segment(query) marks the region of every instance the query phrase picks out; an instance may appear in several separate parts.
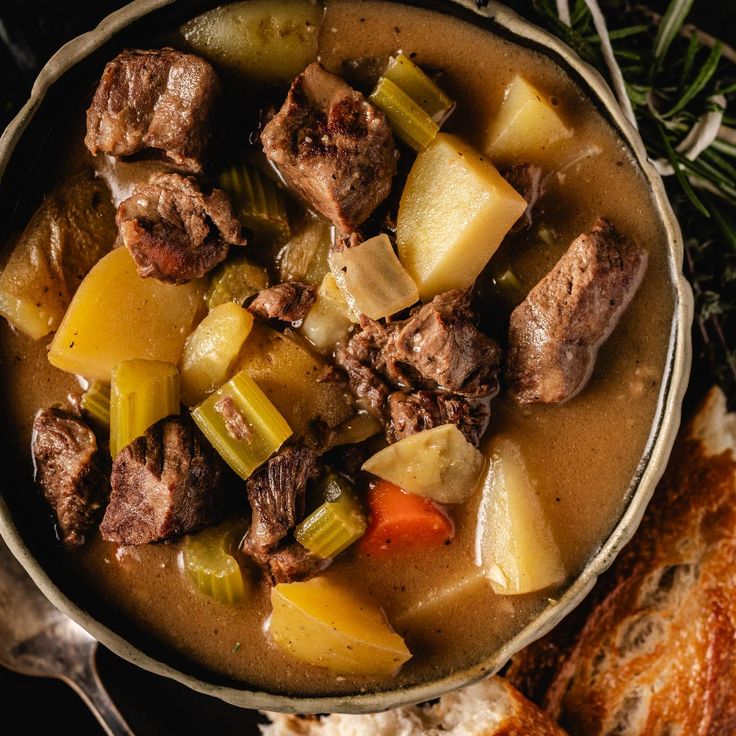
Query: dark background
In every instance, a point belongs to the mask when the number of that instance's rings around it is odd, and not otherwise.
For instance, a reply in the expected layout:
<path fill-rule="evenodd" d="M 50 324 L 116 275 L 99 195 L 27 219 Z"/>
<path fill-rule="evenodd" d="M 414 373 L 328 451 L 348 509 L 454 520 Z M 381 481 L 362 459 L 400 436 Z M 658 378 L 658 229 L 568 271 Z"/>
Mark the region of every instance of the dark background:
<path fill-rule="evenodd" d="M 104 16 L 126 4 L 119 0 L 0 0 L 0 130 L 5 126 L 26 100 L 38 70 L 64 42 L 94 27 Z M 98 663 L 101 676 L 120 709 L 137 735 L 201 733 L 246 736 L 257 733 L 257 714 L 229 706 L 214 699 L 199 695 L 173 682 L 142 671 L 101 648 L 98 654 Z M 103 732 L 81 701 L 67 686 L 55 681 L 37 680 L 14 674 L 0 668 L 0 703 L 2 707 L 3 733 L 37 734 L 55 731 L 74 732 L 75 736 L 98 736 Z M 732 3 L 697 0 L 690 19 L 713 34 L 732 40 L 736 31 Z M 666 6 L 666 1 L 650 0 L 649 5 L 660 12 Z"/>

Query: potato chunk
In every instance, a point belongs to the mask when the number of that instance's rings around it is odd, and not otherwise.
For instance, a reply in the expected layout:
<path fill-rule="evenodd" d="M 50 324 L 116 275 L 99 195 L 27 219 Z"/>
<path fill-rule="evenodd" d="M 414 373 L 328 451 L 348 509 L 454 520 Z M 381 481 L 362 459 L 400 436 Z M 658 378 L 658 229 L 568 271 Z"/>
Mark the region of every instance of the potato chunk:
<path fill-rule="evenodd" d="M 309 0 L 252 0 L 221 6 L 196 17 L 182 26 L 181 33 L 194 51 L 215 64 L 243 76 L 245 81 L 256 84 L 270 84 L 289 81 L 317 57 L 318 32 L 323 12 L 322 6 Z"/>
<path fill-rule="evenodd" d="M 351 403 L 342 388 L 334 383 L 320 381 L 328 364 L 314 353 L 299 338 L 278 332 L 256 321 L 233 370 L 245 369 L 283 416 L 298 437 L 314 432 L 315 421 L 321 421 L 333 429 L 354 414 Z"/>
<path fill-rule="evenodd" d="M 482 453 L 467 441 L 456 425 L 446 424 L 408 436 L 376 453 L 363 464 L 362 469 L 394 484 L 408 492 L 424 496 L 441 503 L 455 504 L 465 502 L 473 493 L 482 470 L 484 461 Z"/>
<path fill-rule="evenodd" d="M 200 280 L 177 286 L 160 282 L 154 279 L 143 279 L 138 275 L 135 264 L 125 248 L 115 249 L 98 262 L 80 285 L 50 346 L 49 361 L 58 369 L 110 383 L 113 369 L 121 362 L 134 359 L 157 360 L 177 365 L 186 339 L 204 308 L 203 296 L 205 284 Z"/>
<path fill-rule="evenodd" d="M 108 189 L 103 182 L 86 175 L 81 175 L 47 197 L 33 216 L 15 245 L 9 260 L 0 277 L 0 313 L 15 327 L 35 340 L 58 328 L 75 291 L 86 274 L 111 247 L 116 237 L 115 214 Z"/>
<path fill-rule="evenodd" d="M 400 261 L 417 284 L 421 300 L 427 301 L 437 294 L 452 289 L 466 288 L 473 283 L 510 229 L 526 209 L 526 201 L 503 178 L 487 158 L 453 135 L 439 133 L 424 151 L 420 152 L 410 172 L 401 198 L 397 226 L 397 241 Z"/>
<path fill-rule="evenodd" d="M 543 160 L 557 143 L 572 136 L 572 131 L 566 126 L 550 100 L 521 76 L 517 75 L 506 89 L 504 99 L 496 117 L 490 125 L 486 139 L 486 152 L 497 164 L 508 164 Z"/>
<path fill-rule="evenodd" d="M 532 482 L 528 475 L 520 448 L 510 440 L 501 438 L 494 442 L 487 474 L 484 480 L 479 510 L 476 540 L 476 564 L 482 567 L 496 593 L 506 595 L 527 593 L 561 583 L 566 576 L 559 549 Z"/>
<path fill-rule="evenodd" d="M 308 581 L 276 585 L 272 590 L 271 599 L 273 611 L 268 630 L 277 645 L 297 659 L 346 675 L 389 675 L 394 673 L 412 656 L 402 638 L 389 626 L 382 612 L 375 604 L 365 601 L 325 577 L 317 577 Z"/>

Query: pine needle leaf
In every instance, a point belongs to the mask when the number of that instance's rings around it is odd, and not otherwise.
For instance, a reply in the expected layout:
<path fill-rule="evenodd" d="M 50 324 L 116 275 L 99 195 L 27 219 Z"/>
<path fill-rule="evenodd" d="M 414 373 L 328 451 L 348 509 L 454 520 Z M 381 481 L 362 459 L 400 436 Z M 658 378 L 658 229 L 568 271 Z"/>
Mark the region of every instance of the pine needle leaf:
<path fill-rule="evenodd" d="M 666 155 L 672 166 L 678 182 L 694 207 L 705 217 L 710 218 L 710 212 L 696 195 L 690 183 L 681 168 L 681 163 L 670 142 L 667 132 L 662 125 L 658 126 L 664 146 Z"/>
<path fill-rule="evenodd" d="M 691 10 L 694 0 L 672 0 L 660 24 L 654 47 L 654 57 L 659 60 L 663 59 L 675 38 L 679 33 L 686 18 Z"/>
<path fill-rule="evenodd" d="M 722 45 L 719 41 L 712 49 L 705 63 L 701 68 L 697 76 L 682 95 L 677 103 L 666 113 L 662 117 L 667 118 L 671 117 L 685 108 L 704 88 L 713 76 L 716 71 L 720 61 L 722 52 Z"/>

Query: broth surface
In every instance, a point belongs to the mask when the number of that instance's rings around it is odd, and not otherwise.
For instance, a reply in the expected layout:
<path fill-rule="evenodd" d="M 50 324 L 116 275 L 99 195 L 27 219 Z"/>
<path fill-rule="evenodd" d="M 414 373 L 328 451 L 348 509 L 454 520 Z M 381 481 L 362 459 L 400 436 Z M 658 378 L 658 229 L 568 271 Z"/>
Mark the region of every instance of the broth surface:
<path fill-rule="evenodd" d="M 507 259 L 528 290 L 551 268 L 573 239 L 602 214 L 649 251 L 649 267 L 642 285 L 616 330 L 600 351 L 593 378 L 581 394 L 563 406 L 520 406 L 503 393 L 495 402 L 487 438 L 502 433 L 520 444 L 570 576 L 577 574 L 606 537 L 623 510 L 630 482 L 645 452 L 657 404 L 670 335 L 673 301 L 664 233 L 653 215 L 652 197 L 631 156 L 595 108 L 550 60 L 458 19 L 384 2 L 329 1 L 319 39 L 320 61 L 339 74 L 345 61 L 365 57 L 384 59 L 400 50 L 423 67 L 443 70 L 442 86 L 458 105 L 444 128 L 481 148 L 487 123 L 499 106 L 505 86 L 518 71 L 558 100 L 563 116 L 574 124 L 575 136 L 553 152 L 557 171 L 550 178 L 539 216 L 553 237 L 544 243 L 533 231 L 506 241 L 497 257 Z M 267 586 L 254 586 L 254 595 L 241 607 L 229 608 L 199 594 L 179 570 L 180 542 L 119 549 L 96 536 L 84 547 L 68 554 L 67 561 L 107 603 L 176 651 L 210 669 L 256 688 L 288 694 L 320 695 L 409 685 L 444 676 L 482 660 L 549 604 L 550 590 L 518 597 L 495 596 L 488 587 L 470 590 L 462 600 L 430 610 L 420 603 L 435 599 L 432 591 L 473 567 L 474 507 L 472 500 L 455 518 L 457 533 L 451 545 L 422 552 L 367 560 L 351 549 L 324 573 L 351 588 L 361 587 L 382 606 L 415 655 L 393 679 L 339 677 L 289 658 L 261 633 L 270 610 Z M 34 412 L 79 388 L 74 378 L 53 369 L 46 360 L 46 348 L 12 332 L 3 320 L 0 393 L 18 443 L 17 452 L 30 463 L 30 430 Z M 90 165 L 75 125 L 72 161 Z M 65 163 L 58 175 L 63 180 L 75 167 Z M 494 314 L 485 314 L 483 320 L 493 323 Z"/>

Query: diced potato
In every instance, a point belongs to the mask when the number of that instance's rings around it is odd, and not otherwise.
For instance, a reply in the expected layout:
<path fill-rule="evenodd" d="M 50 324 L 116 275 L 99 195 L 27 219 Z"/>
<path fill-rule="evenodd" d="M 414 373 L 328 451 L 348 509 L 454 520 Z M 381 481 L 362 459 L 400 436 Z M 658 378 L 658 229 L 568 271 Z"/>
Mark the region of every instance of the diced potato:
<path fill-rule="evenodd" d="M 424 496 L 438 502 L 452 504 L 463 503 L 473 494 L 484 464 L 483 454 L 469 443 L 455 424 L 447 424 L 408 436 L 376 453 L 363 464 L 362 469 L 394 484 L 408 492 Z"/>
<path fill-rule="evenodd" d="M 352 247 L 330 252 L 329 261 L 331 271 L 337 285 L 350 309 L 352 318 L 357 321 L 359 315 L 364 314 L 373 319 L 378 319 L 390 316 L 415 303 L 419 297 L 416 284 L 399 261 L 387 235 L 381 234 Z"/>
<path fill-rule="evenodd" d="M 253 326 L 253 317 L 246 309 L 232 302 L 227 302 L 214 308 L 186 339 L 180 364 L 182 395 L 182 401 L 189 406 L 197 404 L 229 378 L 230 370 Z"/>
<path fill-rule="evenodd" d="M 397 242 L 400 261 L 418 286 L 420 298 L 425 301 L 446 290 L 470 286 L 495 252 L 505 236 L 526 208 L 526 201 L 503 178 L 486 157 L 473 149 L 456 136 L 440 133 L 425 150 L 419 153 L 408 177 L 401 199 L 397 224 Z"/>
<path fill-rule="evenodd" d="M 328 365 L 295 336 L 277 332 L 257 320 L 233 369 L 238 370 L 245 369 L 277 408 L 297 436 L 313 434 L 313 420 L 321 420 L 331 428 L 339 425 L 354 413 L 351 403 L 342 388 L 334 383 L 318 381 Z"/>
<path fill-rule="evenodd" d="M 33 216 L 14 247 L 9 260 L 0 277 L 0 313 L 15 327 L 34 339 L 38 339 L 57 329 L 72 298 L 82 279 L 100 258 L 111 249 L 117 233 L 115 226 L 115 212 L 108 189 L 103 182 L 88 176 L 79 176 L 47 197 Z"/>
<path fill-rule="evenodd" d="M 550 99 L 538 90 L 522 77 L 517 74 L 506 89 L 502 104 L 488 131 L 486 139 L 486 152 L 496 163 L 505 164 L 543 160 L 559 142 L 572 136 L 572 131 L 562 120 Z"/>
<path fill-rule="evenodd" d="M 561 583 L 566 575 L 559 549 L 532 482 L 527 472 L 520 448 L 509 439 L 499 438 L 493 443 L 488 471 L 483 483 L 476 534 L 476 563 L 483 569 L 496 593 L 507 595 L 528 593 Z"/>
<path fill-rule="evenodd" d="M 246 82 L 256 84 L 271 84 L 289 81 L 317 58 L 318 31 L 323 12 L 321 4 L 307 0 L 251 0 L 221 6 L 196 17 L 182 26 L 181 34 L 193 50 L 210 61 L 242 76 Z"/>
<path fill-rule="evenodd" d="M 325 577 L 317 577 L 305 582 L 279 584 L 272 589 L 271 598 L 273 611 L 268 630 L 278 646 L 299 660 L 345 675 L 389 675 L 394 673 L 412 656 L 402 638 L 392 630 L 380 609 L 369 601 L 365 601 Z"/>
<path fill-rule="evenodd" d="M 204 309 L 204 283 L 200 280 L 181 285 L 164 284 L 154 279 L 143 279 L 138 275 L 134 262 L 125 248 L 120 247 L 107 254 L 90 272 L 78 289 L 50 346 L 49 361 L 59 369 L 109 383 L 115 366 L 124 361 L 137 358 L 178 364 L 186 338 Z"/>
<path fill-rule="evenodd" d="M 337 343 L 346 338 L 352 322 L 348 314 L 348 306 L 339 290 L 331 273 L 326 273 L 317 293 L 317 300 L 310 310 L 301 327 L 302 334 L 321 352 L 328 353 L 333 351 Z"/>

